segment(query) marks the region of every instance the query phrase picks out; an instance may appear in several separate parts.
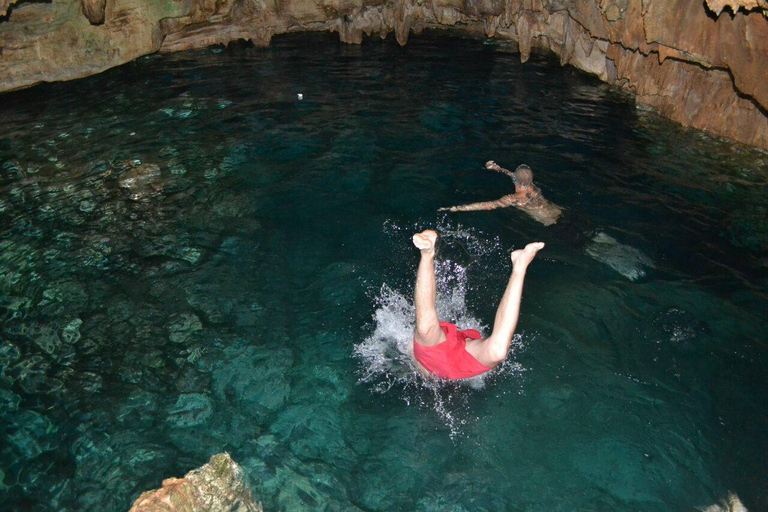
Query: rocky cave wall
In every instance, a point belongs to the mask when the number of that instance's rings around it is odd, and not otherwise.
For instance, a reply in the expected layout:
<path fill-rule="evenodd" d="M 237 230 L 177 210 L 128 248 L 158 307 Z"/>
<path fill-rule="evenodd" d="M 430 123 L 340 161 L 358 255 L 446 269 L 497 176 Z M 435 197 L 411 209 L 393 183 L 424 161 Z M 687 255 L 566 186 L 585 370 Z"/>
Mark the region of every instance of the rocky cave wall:
<path fill-rule="evenodd" d="M 478 36 L 516 41 L 523 61 L 527 60 L 533 47 L 555 51 L 563 65 L 570 64 L 635 94 L 637 103 L 648 105 L 681 124 L 768 149 L 768 41 L 768 0 L 603 0 L 55 0 L 45 3 L 22 0 L 0 0 L 0 92 L 27 87 L 43 81 L 67 80 L 91 75 L 150 53 L 187 50 L 241 39 L 267 46 L 274 35 L 300 31 L 336 31 L 343 42 L 360 43 L 364 34 L 394 35 L 400 44 L 406 44 L 409 35 L 427 29 L 450 28 Z"/>

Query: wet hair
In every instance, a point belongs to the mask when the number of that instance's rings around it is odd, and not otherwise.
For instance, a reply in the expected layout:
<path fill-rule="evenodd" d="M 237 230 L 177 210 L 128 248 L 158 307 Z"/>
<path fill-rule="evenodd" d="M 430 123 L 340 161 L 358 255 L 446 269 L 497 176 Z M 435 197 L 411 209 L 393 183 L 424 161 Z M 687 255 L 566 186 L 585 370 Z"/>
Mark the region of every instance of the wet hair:
<path fill-rule="evenodd" d="M 517 167 L 514 173 L 514 183 L 521 187 L 528 188 L 533 186 L 533 174 L 531 168 L 527 165 L 524 164 Z"/>

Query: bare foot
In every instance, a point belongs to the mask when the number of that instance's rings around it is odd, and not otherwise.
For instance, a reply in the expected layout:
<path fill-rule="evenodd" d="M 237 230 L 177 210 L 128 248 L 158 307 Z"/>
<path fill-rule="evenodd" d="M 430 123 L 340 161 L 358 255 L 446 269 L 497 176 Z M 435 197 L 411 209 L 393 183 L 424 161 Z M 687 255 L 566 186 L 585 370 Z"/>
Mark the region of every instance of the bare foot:
<path fill-rule="evenodd" d="M 538 251 L 544 248 L 545 244 L 541 242 L 528 243 L 525 248 L 521 250 L 516 250 L 511 253 L 511 260 L 515 269 L 525 269 L 535 257 Z"/>
<path fill-rule="evenodd" d="M 434 254 L 436 239 L 437 241 L 438 233 L 433 230 L 426 230 L 413 236 L 413 243 L 422 253 L 427 254 Z"/>

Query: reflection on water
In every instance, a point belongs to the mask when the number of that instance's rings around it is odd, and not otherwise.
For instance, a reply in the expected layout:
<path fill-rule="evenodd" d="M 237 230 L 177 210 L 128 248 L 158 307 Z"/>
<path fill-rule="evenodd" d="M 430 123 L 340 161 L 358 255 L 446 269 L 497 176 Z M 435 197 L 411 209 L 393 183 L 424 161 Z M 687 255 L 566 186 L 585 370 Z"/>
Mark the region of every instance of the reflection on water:
<path fill-rule="evenodd" d="M 242 465 L 269 510 L 694 510 L 735 491 L 750 509 L 768 508 L 763 474 L 767 455 L 766 372 L 768 155 L 684 130 L 634 107 L 625 95 L 541 56 L 522 66 L 517 57 L 474 41 L 421 37 L 402 49 L 389 39 L 348 48 L 321 34 L 278 38 L 270 49 L 238 48 L 149 57 L 90 79 L 3 95 L 0 107 L 0 505 L 4 509 L 125 509 L 139 493 L 207 461 L 211 454 L 226 450 Z M 411 333 L 411 296 L 417 258 L 409 240 L 414 231 L 436 226 L 441 232 L 441 312 L 472 328 L 489 326 L 509 274 L 508 251 L 536 239 L 548 243 L 528 273 L 517 349 L 507 365 L 480 385 L 433 386 L 414 377 L 406 355 Z M 507 167 L 530 164 L 546 197 L 565 208 L 562 222 L 546 229 L 515 210 L 437 215 L 438 206 L 493 199 L 512 189 L 508 179 L 482 168 L 490 158 Z M 643 270 L 633 282 L 618 272 Z M 593 250 L 598 233 L 605 248 Z"/>

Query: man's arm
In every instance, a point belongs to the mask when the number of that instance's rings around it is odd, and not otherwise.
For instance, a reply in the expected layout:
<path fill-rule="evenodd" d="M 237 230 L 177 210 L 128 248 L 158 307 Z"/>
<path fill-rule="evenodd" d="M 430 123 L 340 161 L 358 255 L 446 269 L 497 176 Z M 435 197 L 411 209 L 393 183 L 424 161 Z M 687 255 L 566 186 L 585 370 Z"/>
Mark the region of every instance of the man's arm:
<path fill-rule="evenodd" d="M 507 169 L 500 166 L 493 161 L 490 161 L 486 162 L 485 167 L 490 170 L 495 170 L 493 171 L 501 172 L 507 175 L 512 178 L 514 178 L 514 173 L 511 171 Z"/>
<path fill-rule="evenodd" d="M 438 211 L 448 211 L 452 212 L 463 211 L 472 211 L 489 210 L 511 206 L 517 204 L 514 199 L 514 195 L 511 194 L 494 201 L 481 202 L 469 204 L 449 207 L 439 208 Z"/>

